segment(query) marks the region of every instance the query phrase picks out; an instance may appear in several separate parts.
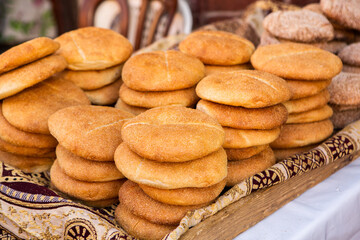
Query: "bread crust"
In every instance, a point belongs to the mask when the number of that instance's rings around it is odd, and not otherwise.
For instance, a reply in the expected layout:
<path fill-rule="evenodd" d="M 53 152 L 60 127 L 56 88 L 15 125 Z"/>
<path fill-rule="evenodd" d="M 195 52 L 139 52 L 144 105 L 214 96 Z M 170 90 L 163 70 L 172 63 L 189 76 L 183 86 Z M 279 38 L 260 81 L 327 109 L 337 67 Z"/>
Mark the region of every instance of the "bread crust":
<path fill-rule="evenodd" d="M 129 112 L 135 115 L 139 115 L 149 109 L 148 108 L 144 108 L 140 107 L 132 106 L 125 103 L 119 98 L 116 103 L 114 107 L 121 110 Z"/>
<path fill-rule="evenodd" d="M 196 88 L 196 92 L 199 97 L 206 100 L 222 104 L 233 106 L 239 106 L 247 108 L 260 108 L 275 105 L 290 99 L 291 93 L 286 81 L 274 75 L 264 72 L 253 70 L 238 70 L 240 71 L 233 72 L 213 74 L 206 77 L 200 81 Z"/>
<path fill-rule="evenodd" d="M 228 161 L 236 161 L 244 159 L 249 158 L 259 153 L 264 150 L 269 146 L 267 145 L 257 145 L 259 146 L 255 146 L 244 148 L 227 148 L 225 149 L 228 159 Z"/>
<path fill-rule="evenodd" d="M 288 119 L 286 123 L 288 124 L 295 123 L 307 123 L 321 121 L 329 118 L 333 115 L 333 111 L 331 107 L 329 105 L 325 105 L 325 106 L 319 108 L 304 112 L 289 114 Z"/>
<path fill-rule="evenodd" d="M 92 104 L 99 105 L 111 105 L 115 103 L 119 97 L 119 91 L 121 84 L 122 86 L 122 81 L 123 80 L 119 79 L 118 80 L 110 84 L 95 90 L 84 91 L 87 97 L 88 97 Z"/>
<path fill-rule="evenodd" d="M 347 64 L 353 66 L 360 67 L 360 43 L 354 43 L 345 47 L 340 51 L 338 55 L 344 64 Z"/>
<path fill-rule="evenodd" d="M 293 95 L 292 96 L 291 100 L 303 98 L 308 97 L 315 95 L 319 93 L 331 84 L 331 79 L 327 79 L 329 80 L 317 81 L 306 81 L 290 80 L 286 80 L 287 83 Z"/>
<path fill-rule="evenodd" d="M 334 77 L 332 82 L 328 88 L 330 94 L 330 98 L 329 102 L 332 104 L 341 105 L 356 106 L 360 104 L 360 75 L 352 73 L 345 73 L 343 72 L 338 75 Z"/>
<path fill-rule="evenodd" d="M 315 95 L 308 97 L 292 100 L 283 103 L 287 109 L 289 115 L 291 114 L 305 112 L 325 106 L 329 101 L 330 99 L 330 95 L 328 90 L 324 89 L 319 93 Z"/>
<path fill-rule="evenodd" d="M 284 105 L 280 104 L 268 107 L 262 108 L 247 108 L 230 106 L 216 103 L 205 100 L 200 100 L 195 108 L 204 112 L 214 118 L 223 126 L 242 129 L 257 129 L 261 130 L 272 129 L 280 126 L 285 123 L 288 115 L 287 111 Z"/>
<path fill-rule="evenodd" d="M 253 52 L 255 48 L 253 44 L 246 39 L 234 34 L 228 32 L 220 31 L 212 31 L 200 30 L 192 33 L 185 38 L 179 45 L 179 49 L 183 52 L 189 54 L 198 58 L 205 64 L 214 65 L 235 65 L 245 63 L 249 61 L 250 57 Z"/>
<path fill-rule="evenodd" d="M 209 65 L 205 65 L 205 76 L 216 73 L 223 72 L 231 72 L 240 70 L 253 69 L 253 67 L 248 63 L 244 63 L 246 64 L 234 65 L 225 66 Z"/>
<path fill-rule="evenodd" d="M 207 156 L 187 162 L 170 163 L 154 161 L 141 157 L 129 149 L 126 143 L 122 143 L 117 149 L 115 153 L 115 163 L 120 172 L 130 180 L 140 184 L 143 184 L 162 189 L 173 189 L 191 187 L 209 187 L 221 181 L 226 177 L 227 173 L 226 167 L 227 163 L 226 155 L 225 151 L 221 148 L 217 151 L 212 153 Z"/>
<path fill-rule="evenodd" d="M 126 86 L 134 90 L 141 91 L 170 91 L 193 87 L 195 85 L 204 77 L 205 71 L 203 63 L 198 59 L 194 57 L 175 50 L 169 50 L 167 51 L 155 51 L 136 55 L 132 57 L 125 63 L 122 74 L 122 78 Z"/>

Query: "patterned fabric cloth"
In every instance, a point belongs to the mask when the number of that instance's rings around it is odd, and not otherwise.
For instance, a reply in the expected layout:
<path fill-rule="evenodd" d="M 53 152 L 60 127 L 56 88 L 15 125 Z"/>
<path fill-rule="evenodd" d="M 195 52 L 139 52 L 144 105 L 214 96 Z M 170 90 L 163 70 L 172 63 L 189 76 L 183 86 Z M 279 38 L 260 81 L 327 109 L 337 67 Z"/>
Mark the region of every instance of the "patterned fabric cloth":
<path fill-rule="evenodd" d="M 106 240 L 125 239 L 129 240 L 133 238 L 121 229 L 114 221 L 114 210 L 116 206 L 100 209 L 91 208 L 59 196 L 49 185 L 49 178 L 48 173 L 34 174 L 27 174 L 1 163 L 0 168 L 0 235 L 6 239 L 102 239 Z M 308 152 L 290 157 L 274 165 L 268 169 L 251 177 L 236 185 L 223 195 L 214 203 L 208 206 L 189 213 L 184 217 L 178 227 L 163 239 L 170 240 L 178 239 L 186 231 L 206 218 L 211 216 L 230 204 L 260 189 L 266 188 L 330 163 L 344 157 L 350 157 L 360 149 L 360 121 L 357 121 L 344 129 L 316 148 Z"/>

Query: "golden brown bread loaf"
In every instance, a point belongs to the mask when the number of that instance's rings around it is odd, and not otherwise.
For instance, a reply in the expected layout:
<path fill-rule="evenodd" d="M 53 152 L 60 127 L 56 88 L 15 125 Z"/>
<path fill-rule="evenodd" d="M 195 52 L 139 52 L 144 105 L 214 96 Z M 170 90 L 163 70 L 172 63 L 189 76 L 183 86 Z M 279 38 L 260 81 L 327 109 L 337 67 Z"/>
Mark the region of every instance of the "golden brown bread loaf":
<path fill-rule="evenodd" d="M 108 162 L 92 161 L 78 156 L 72 153 L 63 147 L 59 144 L 56 149 L 56 154 L 57 160 L 59 165 L 66 175 L 75 179 L 83 181 L 92 182 L 100 182 L 117 180 L 125 177 L 120 173 L 116 167 L 114 162 Z"/>
<path fill-rule="evenodd" d="M 223 66 L 211 65 L 205 65 L 205 76 L 216 73 L 223 72 L 231 72 L 239 70 L 252 69 L 254 68 L 248 63 L 244 64 L 236 65 Z"/>
<path fill-rule="evenodd" d="M 282 43 L 280 44 L 276 44 L 258 47 L 257 49 L 251 57 L 251 62 L 255 69 L 265 71 L 287 79 L 304 80 L 323 80 L 330 79 L 339 73 L 342 68 L 342 62 L 336 55 L 313 46 L 305 44 L 293 43 Z"/>
<path fill-rule="evenodd" d="M 235 72 L 221 73 L 210 75 L 200 81 L 196 88 L 196 92 L 200 98 L 217 103 L 248 108 L 260 108 L 275 105 L 290 99 L 291 95 L 290 89 L 288 87 L 286 81 L 274 75 L 264 72 L 253 70 L 240 70 Z"/>
<path fill-rule="evenodd" d="M 92 104 L 99 105 L 110 105 L 116 102 L 119 97 L 119 91 L 121 84 L 122 86 L 122 81 L 123 80 L 119 79 L 118 80 L 110 84 L 98 89 L 92 90 L 84 91 L 87 97 L 88 97 Z"/>
<path fill-rule="evenodd" d="M 325 105 L 325 106 L 311 110 L 305 112 L 295 113 L 289 114 L 286 124 L 296 123 L 305 123 L 321 121 L 329 118 L 332 116 L 333 112 L 332 108 L 328 105 Z"/>
<path fill-rule="evenodd" d="M 146 108 L 151 108 L 163 106 L 173 105 L 177 105 L 187 107 L 195 105 L 199 99 L 195 91 L 195 87 L 190 87 L 190 88 L 171 91 L 139 91 L 133 90 L 129 88 L 124 84 L 120 88 L 119 94 L 122 101 L 127 104 L 132 106 Z"/>
<path fill-rule="evenodd" d="M 130 43 L 126 38 L 112 30 L 94 27 L 86 27 L 70 31 L 65 33 L 55 39 L 60 44 L 60 48 L 57 53 L 65 57 L 68 64 L 68 68 L 72 70 L 99 70 L 108 68 L 123 63 L 129 58 L 132 53 L 133 49 Z"/>
<path fill-rule="evenodd" d="M 76 105 L 89 105 L 90 102 L 82 90 L 73 83 L 69 81 L 59 78 L 50 78 L 14 96 L 7 98 L 3 101 L 2 109 L 5 119 L 12 125 L 24 131 L 45 134 L 50 134 L 47 121 L 50 115 L 63 108 Z"/>
<path fill-rule="evenodd" d="M 249 158 L 259 153 L 264 150 L 269 146 L 267 145 L 257 145 L 259 146 L 255 146 L 244 148 L 226 148 L 225 150 L 227 155 L 228 161 L 234 161 L 241 160 L 247 158 Z"/>
<path fill-rule="evenodd" d="M 222 181 L 209 187 L 199 188 L 190 188 L 168 189 L 162 189 L 149 186 L 143 184 L 139 184 L 139 186 L 147 195 L 156 200 L 163 203 L 177 205 L 196 205 L 201 204 L 208 203 L 212 201 L 217 197 L 218 197 L 221 192 L 224 188 L 226 183 L 226 179 Z"/>
<path fill-rule="evenodd" d="M 48 122 L 51 134 L 58 140 L 61 145 L 74 154 L 90 160 L 101 161 L 113 161 L 114 153 L 119 144 L 122 142 L 121 135 L 121 128 L 125 121 L 133 117 L 133 114 L 115 108 L 100 106 L 92 106 L 84 105 L 82 106 L 75 106 L 62 109 L 51 115 Z"/>
<path fill-rule="evenodd" d="M 11 70 L 29 63 L 33 62 L 37 60 L 53 53 L 60 47 L 60 44 L 47 37 L 39 37 L 28 41 L 11 48 L 0 55 L 0 74 Z"/>
<path fill-rule="evenodd" d="M 330 95 L 328 90 L 324 89 L 319 93 L 315 95 L 308 97 L 292 100 L 283 103 L 287 109 L 288 113 L 290 114 L 304 112 L 319 108 L 324 106 L 328 103 L 330 99 Z"/>
<path fill-rule="evenodd" d="M 237 161 L 232 161 L 228 162 L 228 175 L 226 179 L 227 181 L 226 186 L 233 186 L 238 183 L 247 178 L 272 166 L 275 162 L 275 157 L 273 152 L 271 148 L 267 146 L 267 148 L 258 154 L 246 159 L 244 159 Z"/>
<path fill-rule="evenodd" d="M 54 74 L 60 72 L 65 69 L 67 65 L 66 61 L 62 56 L 56 55 L 51 55 L 36 61 L 29 64 L 5 73 L 0 76 L 0 99 L 3 99 L 7 97 L 11 96 L 44 80 L 50 77 Z"/>
<path fill-rule="evenodd" d="M 327 79 L 329 80 L 317 81 L 306 81 L 290 80 L 286 80 L 287 83 L 293 95 L 292 96 L 291 100 L 298 99 L 308 97 L 315 95 L 319 93 L 331 84 L 331 79 Z"/>
<path fill-rule="evenodd" d="M 123 64 L 119 65 L 102 70 L 96 70 L 78 71 L 66 70 L 61 73 L 62 77 L 73 82 L 78 86 L 84 90 L 93 90 L 101 88 L 114 82 L 120 78 L 123 66 Z"/>
<path fill-rule="evenodd" d="M 126 143 L 122 143 L 116 150 L 114 158 L 116 166 L 125 177 L 137 183 L 163 189 L 171 189 L 191 187 L 208 187 L 221 181 L 227 176 L 227 164 L 226 153 L 222 148 L 204 157 L 190 161 L 173 163 L 153 161 L 140 156 L 130 150 Z"/>
<path fill-rule="evenodd" d="M 239 129 L 224 127 L 225 135 L 225 141 L 223 145 L 224 148 L 245 148 L 255 146 L 268 144 L 272 142 L 277 139 L 280 133 L 281 128 L 279 127 L 273 129 L 267 130 L 259 130 Z"/>
<path fill-rule="evenodd" d="M 78 199 L 88 201 L 92 201 L 103 200 L 117 197 L 119 189 L 125 181 L 124 179 L 104 182 L 92 182 L 80 181 L 72 178 L 66 175 L 60 167 L 56 159 L 50 170 L 51 183 L 60 191 Z"/>
<path fill-rule="evenodd" d="M 217 121 L 201 111 L 178 106 L 165 106 L 151 109 L 141 114 L 124 124 L 121 131 L 121 135 L 124 142 L 126 142 L 130 149 L 143 157 L 154 160 L 168 162 L 178 162 L 187 161 L 205 156 L 221 148 L 224 141 L 224 131 L 221 126 Z"/>
<path fill-rule="evenodd" d="M 333 123 L 329 120 L 324 120 L 322 121 L 309 123 L 295 124 L 288 124 L 284 125 L 281 132 L 279 137 L 273 142 L 269 145 L 273 148 L 290 148 L 301 147 L 321 142 L 327 138 L 332 134 L 333 130 Z"/>
<path fill-rule="evenodd" d="M 46 148 L 52 148 L 56 147 L 57 143 L 56 139 L 50 135 L 32 133 L 19 130 L 10 124 L 4 117 L 2 113 L 2 105 L 0 102 L 0 138 L 9 143 L 15 145 L 27 147 Z"/>
<path fill-rule="evenodd" d="M 278 162 L 289 157 L 299 153 L 307 152 L 316 147 L 320 144 L 318 143 L 319 144 L 315 144 L 302 147 L 290 148 L 277 149 L 273 149 L 274 154 L 277 161 Z"/>
<path fill-rule="evenodd" d="M 16 168 L 17 168 L 24 172 L 29 173 L 38 173 L 43 172 L 49 169 L 50 169 L 51 165 L 53 164 L 54 158 L 50 157 L 33 157 L 17 155 L 3 151 L 0 150 L 0 162 L 4 162 L 4 163 Z"/>
<path fill-rule="evenodd" d="M 122 186 L 119 191 L 119 200 L 122 206 L 126 207 L 129 211 L 135 215 L 154 223 L 161 224 L 171 225 L 178 224 L 188 211 L 200 208 L 208 204 L 207 203 L 198 205 L 189 205 L 185 206 L 165 204 L 155 200 L 150 197 L 143 192 L 139 185 L 131 181 L 127 180 Z"/>
<path fill-rule="evenodd" d="M 217 120 L 222 126 L 243 129 L 272 129 L 278 127 L 286 122 L 287 116 L 287 111 L 284 105 L 280 104 L 268 107 L 262 108 L 247 108 L 230 106 L 216 103 L 205 100 L 200 100 L 197 105 L 196 108 L 201 111 L 206 113 Z"/>
<path fill-rule="evenodd" d="M 139 54 L 132 57 L 125 63 L 122 74 L 122 78 L 127 87 L 139 91 L 169 91 L 182 89 L 191 87 L 197 84 L 204 76 L 205 72 L 204 65 L 196 58 L 178 51 L 172 50 L 166 51 L 157 51 Z"/>
<path fill-rule="evenodd" d="M 124 206 L 120 203 L 115 211 L 115 218 L 116 220 L 126 232 L 140 239 L 155 240 L 160 240 L 166 235 L 176 228 L 178 224 L 172 225 L 156 224 L 139 217 L 133 214 Z"/>
<path fill-rule="evenodd" d="M 245 63 L 249 61 L 250 57 L 253 52 L 255 47 L 251 42 L 246 39 L 234 34 L 228 32 L 218 31 L 209 31 L 199 30 L 201 31 L 196 31 L 187 36 L 179 45 L 179 49 L 183 52 L 199 58 L 203 63 L 211 65 L 235 65 Z"/>
<path fill-rule="evenodd" d="M 55 157 L 55 155 L 54 148 L 47 148 L 27 147 L 15 145 L 14 145 L 5 141 L 0 138 L 0 150 L 3 151 L 17 155 L 35 157 L 42 157 L 51 158 Z"/>

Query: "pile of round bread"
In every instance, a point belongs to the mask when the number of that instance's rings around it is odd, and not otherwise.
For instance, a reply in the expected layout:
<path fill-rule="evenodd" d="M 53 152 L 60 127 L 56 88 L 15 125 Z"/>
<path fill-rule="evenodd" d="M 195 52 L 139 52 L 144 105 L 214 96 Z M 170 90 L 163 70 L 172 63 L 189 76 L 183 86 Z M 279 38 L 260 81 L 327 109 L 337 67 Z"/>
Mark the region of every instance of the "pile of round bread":
<path fill-rule="evenodd" d="M 125 182 L 124 175 L 117 170 L 114 161 L 114 153 L 119 144 L 122 142 L 121 135 L 121 128 L 125 121 L 133 117 L 133 114 L 117 109 L 111 107 L 99 106 L 91 106 L 75 106 L 62 109 L 51 115 L 48 122 L 51 134 L 57 139 L 59 143 L 56 149 L 56 159 L 51 168 L 50 174 L 52 186 L 73 198 L 77 199 L 88 205 L 98 207 L 108 206 L 118 202 L 118 193 L 120 186 Z"/>
<path fill-rule="evenodd" d="M 55 157 L 55 148 L 58 142 L 50 134 L 47 123 L 48 117 L 53 113 L 62 108 L 74 105 L 90 104 L 85 94 L 76 86 L 71 82 L 61 79 L 52 76 L 66 68 L 67 63 L 62 56 L 54 54 L 56 50 L 61 46 L 58 43 L 48 38 L 41 37 L 29 41 L 14 47 L 0 55 L 0 97 L 2 100 L 0 112 L 0 160 L 8 164 L 18 168 L 25 172 L 41 172 L 47 170 L 53 162 Z"/>
<path fill-rule="evenodd" d="M 285 79 L 290 87 L 293 94 L 291 100 L 284 103 L 289 115 L 286 124 L 282 129 L 279 138 L 269 145 L 274 149 L 277 159 L 283 159 L 296 153 L 306 151 L 312 148 L 317 144 L 329 137 L 333 131 L 333 124 L 329 119 L 332 115 L 332 110 L 327 104 L 330 98 L 329 92 L 325 89 L 330 83 L 332 78 L 340 72 L 342 68 L 342 62 L 338 57 L 331 53 L 310 45 L 294 43 L 285 43 L 273 45 L 260 46 L 251 57 L 251 63 L 256 69 L 274 74 Z"/>
<path fill-rule="evenodd" d="M 167 51 L 157 51 L 139 54 L 132 57 L 125 63 L 122 74 L 124 83 L 121 87 L 119 93 L 120 97 L 115 107 L 121 109 L 129 111 L 135 114 L 138 114 L 151 108 L 170 105 L 177 105 L 187 107 L 192 107 L 197 103 L 198 98 L 195 92 L 195 86 L 204 76 L 204 67 L 201 61 L 194 57 L 182 53 L 178 51 L 171 50 Z"/>
<path fill-rule="evenodd" d="M 61 44 L 58 54 L 63 55 L 68 63 L 67 70 L 62 73 L 60 77 L 73 82 L 83 90 L 90 100 L 92 104 L 101 105 L 110 105 L 115 103 L 118 98 L 119 89 L 122 83 L 121 74 L 124 62 L 129 58 L 132 53 L 133 49 L 129 41 L 121 35 L 111 30 L 93 27 L 87 27 L 65 33 L 54 40 Z"/>
<path fill-rule="evenodd" d="M 131 234 L 141 239 L 160 239 L 176 227 L 187 212 L 207 205 L 217 197 L 225 186 L 225 178 L 227 174 L 227 157 L 222 145 L 224 141 L 224 131 L 217 121 L 206 114 L 196 110 L 179 106 L 165 106 L 151 109 L 126 122 L 122 127 L 121 134 L 123 141 L 115 151 L 115 162 L 117 167 L 129 180 L 120 188 L 119 195 L 120 203 L 117 208 L 115 215 L 117 220 L 123 228 Z"/>

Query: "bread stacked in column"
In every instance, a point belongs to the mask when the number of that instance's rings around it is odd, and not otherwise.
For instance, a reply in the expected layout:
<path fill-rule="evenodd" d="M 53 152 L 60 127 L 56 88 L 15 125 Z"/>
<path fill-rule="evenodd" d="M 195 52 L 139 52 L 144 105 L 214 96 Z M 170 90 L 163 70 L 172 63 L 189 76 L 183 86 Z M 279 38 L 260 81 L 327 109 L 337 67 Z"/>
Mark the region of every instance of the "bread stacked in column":
<path fill-rule="evenodd" d="M 129 110 L 135 114 L 142 112 L 150 108 L 169 105 L 178 105 L 188 107 L 194 106 L 198 100 L 195 91 L 195 86 L 204 76 L 204 65 L 196 58 L 174 50 L 158 51 L 139 54 L 132 57 L 125 63 L 123 70 L 123 79 L 124 83 L 121 87 L 119 92 L 120 98 L 115 107 L 126 110 Z"/>
<path fill-rule="evenodd" d="M 41 37 L 29 41 L 12 48 L 0 55 L 0 98 L 4 100 L 0 105 L 0 160 L 8 164 L 18 168 L 26 172 L 39 172 L 47 170 L 53 162 L 55 155 L 55 149 L 57 142 L 50 134 L 47 125 L 48 116 L 59 109 L 69 106 L 81 104 L 90 104 L 84 93 L 76 86 L 72 83 L 61 79 L 51 78 L 52 75 L 64 70 L 67 64 L 62 56 L 52 54 L 60 47 L 58 43 L 48 38 Z"/>
<path fill-rule="evenodd" d="M 197 86 L 196 91 L 198 95 L 201 99 L 197 105 L 197 109 L 201 110 L 216 119 L 223 127 L 225 131 L 225 141 L 223 146 L 227 152 L 228 160 L 228 170 L 227 185 L 232 186 L 244 179 L 271 166 L 275 163 L 275 156 L 269 145 L 272 142 L 279 136 L 281 127 L 287 120 L 287 111 L 284 105 L 281 103 L 290 99 L 291 93 L 289 88 L 284 80 L 272 74 L 254 70 L 240 70 L 232 72 L 212 74 L 201 80 Z"/>
<path fill-rule="evenodd" d="M 192 33 L 183 40 L 179 45 L 180 51 L 196 57 L 202 61 L 205 65 L 206 75 L 219 72 L 228 72 L 245 69 L 249 69 L 253 68 L 248 64 L 250 57 L 255 48 L 253 44 L 246 39 L 232 33 L 221 31 L 209 31 L 201 30 Z"/>
<path fill-rule="evenodd" d="M 54 40 L 62 44 L 58 53 L 64 56 L 68 63 L 68 70 L 63 73 L 63 77 L 68 80 L 72 81 L 78 86 L 83 89 L 92 103 L 98 105 L 110 105 L 115 103 L 118 98 L 118 93 L 121 83 L 121 73 L 123 64 L 130 56 L 133 50 L 129 41 L 121 35 L 111 30 L 93 27 L 86 27 L 64 33 Z"/>
<path fill-rule="evenodd" d="M 116 210 L 115 216 L 120 225 L 131 234 L 140 239 L 160 239 L 176 227 L 188 211 L 207 205 L 217 197 L 225 186 L 225 178 L 227 174 L 227 161 L 226 154 L 222 146 L 224 139 L 224 130 L 214 119 L 198 110 L 177 106 L 166 106 L 151 109 L 141 114 L 124 124 L 121 133 L 124 142 L 115 151 L 115 162 L 117 167 L 129 180 L 120 188 L 119 195 L 120 203 Z"/>
<path fill-rule="evenodd" d="M 251 57 L 251 62 L 255 69 L 265 71 L 286 79 L 293 93 L 293 98 L 289 101 L 284 103 L 289 113 L 287 124 L 283 127 L 280 135 L 278 139 L 270 145 L 274 150 L 276 156 L 279 160 L 295 153 L 305 151 L 324 140 L 332 134 L 333 126 L 329 119 L 332 114 L 332 110 L 327 104 L 330 98 L 329 92 L 326 88 L 330 83 L 332 78 L 340 72 L 342 68 L 341 60 L 336 56 L 331 53 L 310 45 L 293 43 L 284 43 L 259 47 Z"/>
<path fill-rule="evenodd" d="M 121 137 L 121 128 L 125 121 L 133 117 L 133 114 L 110 107 L 96 106 L 76 106 L 60 110 L 50 116 L 49 121 L 49 128 L 53 136 L 58 140 L 59 144 L 56 149 L 56 159 L 50 171 L 51 182 L 55 188 L 72 197 L 80 200 L 87 205 L 98 207 L 102 207 L 110 205 L 118 201 L 118 190 L 125 180 L 124 177 L 117 169 L 114 162 L 114 153 L 117 146 L 122 142 Z"/>

